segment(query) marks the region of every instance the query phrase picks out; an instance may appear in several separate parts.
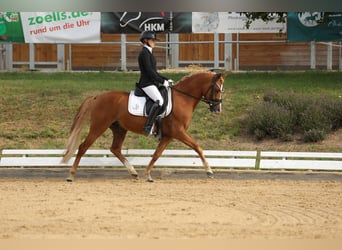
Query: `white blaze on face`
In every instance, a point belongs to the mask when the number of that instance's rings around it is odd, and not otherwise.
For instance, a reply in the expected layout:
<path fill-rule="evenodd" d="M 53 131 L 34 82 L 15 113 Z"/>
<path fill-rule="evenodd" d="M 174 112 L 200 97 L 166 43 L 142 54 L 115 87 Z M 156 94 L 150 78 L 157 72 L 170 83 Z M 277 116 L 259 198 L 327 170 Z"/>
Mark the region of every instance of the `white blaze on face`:
<path fill-rule="evenodd" d="M 224 92 L 224 88 L 223 84 L 219 85 L 221 84 L 216 83 L 216 85 L 219 89 L 220 91 L 218 99 L 222 100 L 222 93 Z M 219 105 L 219 112 L 223 111 L 222 110 L 222 101 Z"/>

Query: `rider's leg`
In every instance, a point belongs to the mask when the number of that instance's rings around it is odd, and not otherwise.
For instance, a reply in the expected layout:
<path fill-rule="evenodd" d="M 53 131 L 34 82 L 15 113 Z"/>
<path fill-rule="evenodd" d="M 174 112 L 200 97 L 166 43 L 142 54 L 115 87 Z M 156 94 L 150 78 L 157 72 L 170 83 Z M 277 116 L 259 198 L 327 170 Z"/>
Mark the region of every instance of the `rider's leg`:
<path fill-rule="evenodd" d="M 159 104 L 159 100 L 157 100 L 153 105 L 151 108 L 150 112 L 148 116 L 147 121 L 144 128 L 144 131 L 146 135 L 152 135 L 153 133 L 153 124 L 156 118 L 161 107 Z"/>
<path fill-rule="evenodd" d="M 148 135 L 150 135 L 154 132 L 152 131 L 153 127 L 153 124 L 157 116 L 159 111 L 162 106 L 164 101 L 157 87 L 153 85 L 143 88 L 143 91 L 155 102 L 152 107 L 148 116 L 147 121 L 144 128 L 144 132 Z"/>

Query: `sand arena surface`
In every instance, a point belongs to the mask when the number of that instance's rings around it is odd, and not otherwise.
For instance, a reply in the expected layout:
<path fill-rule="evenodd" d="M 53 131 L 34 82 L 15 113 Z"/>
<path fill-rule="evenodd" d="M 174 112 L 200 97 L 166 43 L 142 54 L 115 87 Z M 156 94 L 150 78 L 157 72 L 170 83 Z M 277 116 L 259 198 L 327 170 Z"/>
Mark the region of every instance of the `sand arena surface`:
<path fill-rule="evenodd" d="M 221 239 L 316 239 L 342 239 L 342 182 L 326 181 L 235 180 L 159 180 L 154 183 L 147 183 L 143 180 L 99 180 L 79 179 L 72 184 L 60 180 L 28 179 L 0 179 L 0 239 L 29 239 L 33 238 L 44 239 L 80 239 L 84 238 L 99 239 Z"/>

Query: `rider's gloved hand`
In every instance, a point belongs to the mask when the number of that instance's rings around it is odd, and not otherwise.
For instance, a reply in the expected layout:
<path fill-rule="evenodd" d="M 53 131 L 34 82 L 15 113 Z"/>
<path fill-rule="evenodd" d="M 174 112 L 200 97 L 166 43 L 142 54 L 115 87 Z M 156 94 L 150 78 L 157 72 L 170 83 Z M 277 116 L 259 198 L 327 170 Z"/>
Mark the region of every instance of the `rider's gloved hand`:
<path fill-rule="evenodd" d="M 167 87 L 171 86 L 170 85 L 168 80 L 164 80 L 163 86 Z"/>
<path fill-rule="evenodd" d="M 169 86 L 172 86 L 174 83 L 175 82 L 171 79 L 166 80 L 169 82 Z"/>

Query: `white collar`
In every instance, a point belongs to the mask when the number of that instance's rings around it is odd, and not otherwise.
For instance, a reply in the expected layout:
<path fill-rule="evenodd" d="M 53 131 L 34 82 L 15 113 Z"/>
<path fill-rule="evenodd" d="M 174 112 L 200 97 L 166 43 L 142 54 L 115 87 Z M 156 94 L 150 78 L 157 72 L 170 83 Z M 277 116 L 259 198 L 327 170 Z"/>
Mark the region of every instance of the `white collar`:
<path fill-rule="evenodd" d="M 148 49 L 151 54 L 152 52 L 152 48 L 145 44 L 144 47 Z"/>

